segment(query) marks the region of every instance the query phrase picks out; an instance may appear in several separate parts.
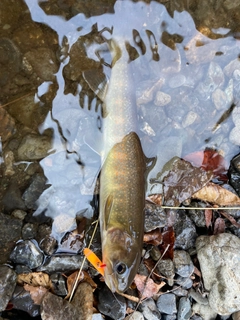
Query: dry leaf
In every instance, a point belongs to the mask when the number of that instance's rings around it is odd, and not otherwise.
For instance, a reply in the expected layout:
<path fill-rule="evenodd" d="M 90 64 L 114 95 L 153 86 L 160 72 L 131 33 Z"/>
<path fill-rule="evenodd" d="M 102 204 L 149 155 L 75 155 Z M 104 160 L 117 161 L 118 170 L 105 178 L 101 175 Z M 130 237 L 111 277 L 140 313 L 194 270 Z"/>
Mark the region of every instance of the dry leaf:
<path fill-rule="evenodd" d="M 52 287 L 52 283 L 50 279 L 48 274 L 41 272 L 32 272 L 34 273 L 23 274 L 19 274 L 17 278 L 17 283 L 21 285 L 28 284 L 36 287 L 40 286 L 44 287 L 48 289 Z"/>
<path fill-rule="evenodd" d="M 236 221 L 231 215 L 224 211 L 219 211 L 222 215 L 228 219 L 232 224 L 238 228 L 240 228 L 240 224 L 236 222 Z"/>
<path fill-rule="evenodd" d="M 148 197 L 147 197 L 146 201 L 147 200 L 157 205 L 162 206 L 163 202 L 162 201 L 162 194 L 154 194 L 152 195 Z"/>
<path fill-rule="evenodd" d="M 236 195 L 220 186 L 210 182 L 207 185 L 197 192 L 192 195 L 192 198 L 196 198 L 203 201 L 208 202 L 219 205 L 220 206 L 235 206 L 240 205 L 240 198 Z"/>
<path fill-rule="evenodd" d="M 212 224 L 213 211 L 210 209 L 205 209 L 204 213 L 205 215 L 205 219 L 206 227 L 209 228 Z"/>
<path fill-rule="evenodd" d="M 156 229 L 148 233 L 145 233 L 144 236 L 143 241 L 146 243 L 151 244 L 155 246 L 159 246 L 157 245 L 161 244 L 162 240 L 162 235 L 160 229 L 158 229 L 160 228 Z"/>
<path fill-rule="evenodd" d="M 44 287 L 40 286 L 37 286 L 39 287 L 28 285 L 30 284 L 25 284 L 24 287 L 24 289 L 30 293 L 31 297 L 32 301 L 33 299 L 34 304 L 41 305 L 43 297 L 47 291 L 49 290 Z"/>
<path fill-rule="evenodd" d="M 225 231 L 225 221 L 221 218 L 217 218 L 214 224 L 214 229 L 213 233 L 214 235 L 218 234 L 226 232 Z"/>
<path fill-rule="evenodd" d="M 158 293 L 158 291 L 166 284 L 163 282 L 159 284 L 154 283 L 154 281 L 150 278 L 147 279 L 147 277 L 143 275 L 137 274 L 134 279 L 134 281 L 141 296 L 141 300 L 145 299 L 146 298 L 150 298 L 154 295 Z"/>
<path fill-rule="evenodd" d="M 67 285 L 68 293 L 65 299 L 68 299 L 70 297 L 72 290 L 72 289 L 77 278 L 79 272 L 77 271 L 73 272 L 71 275 L 67 277 Z M 97 287 L 97 285 L 96 284 L 88 274 L 87 272 L 83 271 L 82 271 L 79 278 L 78 279 L 78 284 L 83 281 L 84 281 L 88 282 L 91 286 L 94 291 Z"/>

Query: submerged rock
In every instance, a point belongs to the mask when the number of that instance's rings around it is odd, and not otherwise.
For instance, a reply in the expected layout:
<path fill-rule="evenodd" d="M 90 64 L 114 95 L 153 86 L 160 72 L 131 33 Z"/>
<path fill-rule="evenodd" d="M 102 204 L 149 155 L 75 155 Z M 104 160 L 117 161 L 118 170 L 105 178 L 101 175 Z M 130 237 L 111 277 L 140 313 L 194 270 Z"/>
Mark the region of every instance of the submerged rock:
<path fill-rule="evenodd" d="M 232 234 L 225 233 L 211 236 L 201 236 L 197 238 L 196 245 L 198 258 L 200 265 L 204 283 L 206 290 L 209 290 L 209 305 L 215 312 L 221 315 L 228 315 L 239 310 L 240 308 L 240 271 L 239 267 L 240 255 L 240 239 Z"/>
<path fill-rule="evenodd" d="M 16 285 L 17 277 L 16 273 L 10 268 L 6 266 L 1 266 L 0 269 L 0 311 L 6 310 L 5 309 L 8 303 L 11 298 L 14 291 Z"/>

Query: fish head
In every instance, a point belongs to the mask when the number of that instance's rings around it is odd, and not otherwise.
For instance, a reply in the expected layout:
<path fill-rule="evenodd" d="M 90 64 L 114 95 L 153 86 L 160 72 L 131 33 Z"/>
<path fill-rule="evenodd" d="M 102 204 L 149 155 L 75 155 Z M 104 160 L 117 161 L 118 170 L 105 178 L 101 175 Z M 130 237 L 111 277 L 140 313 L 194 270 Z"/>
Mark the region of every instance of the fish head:
<path fill-rule="evenodd" d="M 112 292 L 116 292 L 121 293 L 127 290 L 131 284 L 137 272 L 141 256 L 141 248 L 134 237 L 129 236 L 126 232 L 122 230 L 117 228 L 109 229 L 105 238 L 106 241 L 103 241 L 102 251 L 103 255 L 103 264 L 106 265 L 104 269 L 104 276 L 105 282 Z"/>

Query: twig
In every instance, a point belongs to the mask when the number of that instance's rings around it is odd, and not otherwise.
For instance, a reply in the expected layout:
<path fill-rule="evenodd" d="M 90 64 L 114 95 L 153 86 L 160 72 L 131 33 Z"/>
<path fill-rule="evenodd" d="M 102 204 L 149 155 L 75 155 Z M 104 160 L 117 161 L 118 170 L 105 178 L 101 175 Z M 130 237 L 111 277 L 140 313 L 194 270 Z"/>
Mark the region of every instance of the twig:
<path fill-rule="evenodd" d="M 31 91 L 27 94 L 20 97 L 7 103 L 3 105 L 0 105 L 0 108 L 6 107 L 7 106 L 24 98 L 32 94 L 34 91 L 33 90 Z"/>
<path fill-rule="evenodd" d="M 81 266 L 77 275 L 76 279 L 72 288 L 71 295 L 70 294 L 69 302 L 71 302 L 72 298 L 78 283 L 78 281 L 80 277 L 84 264 L 86 260 L 86 256 L 84 256 Z M 87 248 L 90 248 L 91 245 L 95 234 L 96 232 L 99 221 L 99 219 L 94 222 L 95 223 L 95 227 L 92 235 L 88 246 Z"/>
<path fill-rule="evenodd" d="M 236 210 L 234 209 L 240 210 L 240 207 L 201 207 L 203 208 L 199 207 L 182 207 L 166 206 L 160 206 L 160 208 L 165 209 L 183 210 L 203 210 L 207 209 L 216 210 Z"/>

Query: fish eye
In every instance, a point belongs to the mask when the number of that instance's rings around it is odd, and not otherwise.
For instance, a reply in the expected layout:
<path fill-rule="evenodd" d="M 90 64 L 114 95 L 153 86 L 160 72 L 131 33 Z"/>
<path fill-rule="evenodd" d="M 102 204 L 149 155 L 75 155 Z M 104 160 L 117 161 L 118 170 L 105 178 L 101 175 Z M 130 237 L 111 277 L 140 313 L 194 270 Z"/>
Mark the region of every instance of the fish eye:
<path fill-rule="evenodd" d="M 127 266 L 123 263 L 121 262 L 117 264 L 116 267 L 116 272 L 120 275 L 124 274 L 127 269 Z"/>

